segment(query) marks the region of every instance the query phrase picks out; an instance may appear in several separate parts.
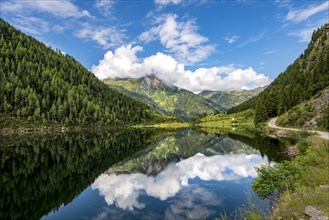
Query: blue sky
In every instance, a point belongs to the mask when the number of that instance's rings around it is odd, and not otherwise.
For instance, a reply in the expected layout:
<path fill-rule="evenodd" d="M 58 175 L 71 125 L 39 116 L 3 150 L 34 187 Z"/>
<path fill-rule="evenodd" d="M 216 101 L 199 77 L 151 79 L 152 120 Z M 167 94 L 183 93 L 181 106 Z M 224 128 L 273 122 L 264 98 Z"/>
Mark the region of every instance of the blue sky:
<path fill-rule="evenodd" d="M 242 0 L 238 1 L 190 0 L 158 0 L 136 1 L 118 0 L 114 1 L 100 0 L 95 1 L 53 0 L 2 0 L 1 5 L 1 17 L 8 22 L 24 32 L 35 37 L 53 48 L 57 48 L 72 56 L 101 79 L 119 77 L 139 77 L 149 74 L 154 74 L 167 82 L 192 91 L 197 92 L 207 89 L 212 90 L 228 90 L 246 88 L 252 88 L 268 84 L 303 52 L 309 42 L 313 30 L 329 22 L 328 13 L 329 1 L 289 1 L 285 0 L 269 1 L 252 1 Z"/>

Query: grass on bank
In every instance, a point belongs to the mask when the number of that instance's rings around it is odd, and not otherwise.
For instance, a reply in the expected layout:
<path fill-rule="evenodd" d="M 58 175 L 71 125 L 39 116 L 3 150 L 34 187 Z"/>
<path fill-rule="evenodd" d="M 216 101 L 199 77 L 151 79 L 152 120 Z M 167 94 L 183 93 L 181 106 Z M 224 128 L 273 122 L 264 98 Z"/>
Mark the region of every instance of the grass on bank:
<path fill-rule="evenodd" d="M 162 116 L 167 118 L 167 121 L 157 123 L 147 124 L 141 124 L 133 127 L 143 127 L 166 128 L 182 128 L 192 126 L 196 126 L 204 130 L 211 130 L 215 129 L 216 131 L 221 130 L 248 130 L 252 131 L 255 129 L 253 121 L 254 117 L 254 110 L 250 109 L 245 111 L 229 115 L 221 114 L 213 114 L 207 115 L 203 117 L 198 118 L 191 123 L 181 122 L 176 118 L 172 116 Z"/>
<path fill-rule="evenodd" d="M 291 189 L 287 188 L 280 196 L 280 202 L 274 211 L 273 216 L 274 219 L 284 219 L 295 218 L 296 216 L 305 218 L 304 211 L 306 206 L 310 205 L 324 212 L 326 216 L 329 216 L 329 190 L 322 190 L 318 187 L 321 185 L 329 185 L 329 141 L 324 140 L 314 135 L 298 142 L 296 146 L 300 154 L 301 155 L 289 163 L 288 167 L 295 166 L 298 172 L 296 175 L 296 180 L 292 185 Z"/>
<path fill-rule="evenodd" d="M 253 124 L 254 116 L 254 110 L 250 109 L 247 110 L 242 112 L 228 115 L 223 114 L 209 115 L 208 115 L 196 121 L 195 125 L 201 127 L 214 127 L 219 128 L 217 127 L 229 129 L 236 127 L 240 129 L 246 128 L 250 129 L 254 129 L 254 122 Z"/>
<path fill-rule="evenodd" d="M 319 188 L 320 185 L 329 185 L 329 141 L 324 140 L 314 135 L 313 135 L 306 138 L 300 139 L 297 143 L 295 147 L 299 154 L 294 160 L 279 163 L 272 167 L 267 166 L 258 169 L 258 176 L 252 185 L 253 190 L 262 198 L 265 198 L 276 193 L 280 194 L 279 200 L 271 218 L 274 219 L 290 219 L 307 218 L 304 213 L 305 207 L 310 205 L 324 212 L 327 217 L 329 214 L 329 190 L 325 191 Z"/>
<path fill-rule="evenodd" d="M 167 128 L 174 129 L 185 128 L 190 126 L 190 124 L 186 122 L 174 122 L 176 121 L 170 122 L 171 121 L 157 124 L 149 124 L 151 125 L 145 124 L 146 125 L 141 124 L 139 125 L 133 126 L 131 127 L 142 128 Z"/>
<path fill-rule="evenodd" d="M 152 112 L 150 112 L 152 119 L 152 120 L 141 123 L 136 125 L 132 125 L 131 127 L 140 128 L 167 128 L 172 129 L 188 127 L 190 126 L 190 124 L 186 122 L 182 122 L 177 116 L 170 116 L 162 115 Z"/>

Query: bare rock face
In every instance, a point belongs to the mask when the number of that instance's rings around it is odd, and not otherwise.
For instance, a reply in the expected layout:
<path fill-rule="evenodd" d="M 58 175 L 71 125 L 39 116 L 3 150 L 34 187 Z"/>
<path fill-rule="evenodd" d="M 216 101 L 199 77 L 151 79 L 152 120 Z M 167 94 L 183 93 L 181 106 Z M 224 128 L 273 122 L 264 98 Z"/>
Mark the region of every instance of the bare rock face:
<path fill-rule="evenodd" d="M 293 158 L 297 156 L 298 154 L 295 149 L 291 146 L 287 146 L 286 150 L 286 154 L 287 154 L 289 158 Z"/>
<path fill-rule="evenodd" d="M 318 125 L 317 126 L 317 121 L 321 116 L 326 106 L 328 106 L 329 102 L 329 90 L 327 89 L 325 89 L 318 98 L 317 98 L 312 101 L 314 105 L 315 108 L 311 117 L 306 121 L 302 127 L 306 129 L 316 129 Z"/>
<path fill-rule="evenodd" d="M 328 191 L 329 189 L 329 185 L 320 185 L 319 188 L 323 191 Z"/>
<path fill-rule="evenodd" d="M 311 206 L 307 206 L 304 211 L 305 214 L 309 216 L 310 216 L 310 220 L 328 220 L 329 218 L 325 216 L 324 217 L 324 212 L 316 209 L 315 208 Z"/>
<path fill-rule="evenodd" d="M 311 206 L 307 206 L 305 209 L 305 211 L 304 211 L 306 215 L 311 216 L 309 217 L 321 216 L 325 213 L 323 212 L 318 210 Z"/>
<path fill-rule="evenodd" d="M 279 137 L 286 137 L 288 134 L 289 133 L 285 130 L 278 129 L 280 130 L 276 130 L 275 135 Z"/>

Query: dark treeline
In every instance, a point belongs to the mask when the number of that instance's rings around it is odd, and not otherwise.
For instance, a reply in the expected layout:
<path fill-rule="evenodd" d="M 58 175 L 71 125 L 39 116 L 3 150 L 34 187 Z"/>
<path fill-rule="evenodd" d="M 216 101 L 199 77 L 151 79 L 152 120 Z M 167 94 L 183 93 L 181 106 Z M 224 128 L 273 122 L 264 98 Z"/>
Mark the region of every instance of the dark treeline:
<path fill-rule="evenodd" d="M 98 177 L 102 173 L 114 164 L 151 145 L 155 134 L 153 131 L 146 131 L 139 129 L 134 130 L 109 131 L 102 133 L 83 132 L 75 133 L 67 133 L 58 135 L 30 136 L 15 137 L 11 136 L 0 137 L 0 167 L 1 171 L 0 176 L 0 219 L 39 219 L 52 210 L 59 208 L 62 204 L 66 204 L 70 202 Z"/>
<path fill-rule="evenodd" d="M 275 116 L 280 115 L 286 112 L 291 108 L 309 99 L 320 91 L 329 86 L 329 24 L 327 24 L 315 31 L 312 36 L 312 39 L 304 53 L 282 73 L 262 92 L 253 98 L 243 103 L 228 110 L 228 114 L 239 112 L 251 108 L 255 108 L 255 123 L 263 122 L 269 118 Z"/>
<path fill-rule="evenodd" d="M 240 141 L 256 149 L 260 152 L 263 157 L 267 156 L 270 161 L 280 162 L 281 161 L 290 159 L 286 152 L 286 144 L 277 139 L 259 135 L 256 134 L 253 138 L 248 137 L 231 133 L 227 133 L 229 137 L 235 140 Z"/>
<path fill-rule="evenodd" d="M 67 55 L 63 55 L 61 51 L 55 51 L 49 48 L 39 41 L 20 32 L 1 19 L 0 20 L 0 49 L 1 53 L 0 60 L 0 113 L 22 119 L 26 119 L 32 122 L 42 124 L 50 124 L 57 123 L 69 125 L 81 125 L 93 123 L 138 123 L 146 119 L 150 119 L 152 114 L 146 105 L 125 96 L 111 89 L 92 74 L 79 63 L 71 57 Z"/>

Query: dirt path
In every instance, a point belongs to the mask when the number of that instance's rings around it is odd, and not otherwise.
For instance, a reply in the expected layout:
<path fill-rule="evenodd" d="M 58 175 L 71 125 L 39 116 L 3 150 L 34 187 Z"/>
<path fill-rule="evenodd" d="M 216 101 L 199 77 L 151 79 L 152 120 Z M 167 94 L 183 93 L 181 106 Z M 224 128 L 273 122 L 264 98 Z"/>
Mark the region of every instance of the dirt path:
<path fill-rule="evenodd" d="M 285 130 L 298 131 L 303 131 L 303 129 L 289 128 L 279 127 L 275 125 L 277 124 L 275 124 L 278 118 L 279 117 L 275 117 L 273 118 L 269 121 L 268 126 L 273 128 Z M 325 132 L 313 130 L 309 130 L 307 131 L 315 132 L 320 135 L 320 137 L 324 139 L 329 140 L 329 132 Z"/>

